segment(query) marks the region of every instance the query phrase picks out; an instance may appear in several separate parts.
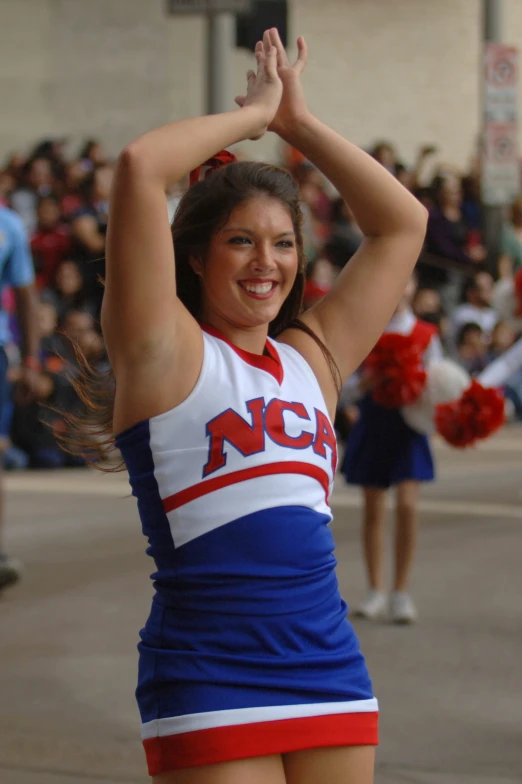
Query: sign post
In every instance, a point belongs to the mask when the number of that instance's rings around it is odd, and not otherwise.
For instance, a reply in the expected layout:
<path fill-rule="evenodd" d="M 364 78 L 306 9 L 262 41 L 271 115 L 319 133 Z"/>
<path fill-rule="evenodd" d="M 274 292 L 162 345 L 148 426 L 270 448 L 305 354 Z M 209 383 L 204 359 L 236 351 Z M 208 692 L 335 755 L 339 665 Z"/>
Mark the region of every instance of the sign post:
<path fill-rule="evenodd" d="M 230 108 L 230 101 L 232 81 L 230 77 L 231 69 L 231 56 L 234 48 L 235 28 L 235 14 L 247 12 L 251 9 L 251 0 L 167 0 L 167 13 L 171 15 L 192 14 L 205 14 L 207 18 L 207 113 L 213 114 L 225 111 Z"/>
<path fill-rule="evenodd" d="M 516 48 L 498 43 L 490 42 L 485 46 L 484 117 L 483 172 L 482 177 L 482 198 L 485 206 L 503 206 L 513 201 L 520 192 L 520 176 L 518 156 L 517 92 L 518 76 L 518 53 Z"/>
<path fill-rule="evenodd" d="M 515 131 L 517 119 L 515 98 L 511 83 L 517 79 L 516 70 L 517 62 L 513 58 L 513 48 L 502 46 L 504 0 L 482 0 L 484 28 L 484 88 L 482 136 L 482 178 L 481 185 L 484 216 L 484 242 L 488 251 L 487 263 L 492 275 L 497 276 L 504 207 L 511 201 L 515 179 L 518 175 L 518 163 L 515 170 L 514 158 L 516 147 Z"/>

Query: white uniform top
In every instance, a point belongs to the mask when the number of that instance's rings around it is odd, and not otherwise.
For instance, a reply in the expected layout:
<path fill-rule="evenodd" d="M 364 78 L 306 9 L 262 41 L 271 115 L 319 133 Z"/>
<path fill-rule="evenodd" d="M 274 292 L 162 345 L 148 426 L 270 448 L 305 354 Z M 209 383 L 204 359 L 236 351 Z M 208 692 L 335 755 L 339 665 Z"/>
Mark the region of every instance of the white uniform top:
<path fill-rule="evenodd" d="M 148 420 L 154 475 L 176 548 L 237 518 L 271 508 L 298 505 L 332 518 L 328 500 L 333 484 L 336 461 L 335 435 L 317 379 L 305 359 L 292 347 L 269 340 L 266 347 L 271 356 L 252 354 L 235 347 L 216 331 L 205 327 L 203 366 L 195 387 L 187 399 L 175 408 Z"/>

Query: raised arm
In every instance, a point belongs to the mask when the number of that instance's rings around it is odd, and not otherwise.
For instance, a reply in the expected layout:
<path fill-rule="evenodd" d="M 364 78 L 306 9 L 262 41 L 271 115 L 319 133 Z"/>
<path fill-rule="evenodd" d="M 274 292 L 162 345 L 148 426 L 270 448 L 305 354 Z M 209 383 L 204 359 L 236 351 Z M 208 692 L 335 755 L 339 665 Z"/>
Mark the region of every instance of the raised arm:
<path fill-rule="evenodd" d="M 278 70 L 283 82 L 283 96 L 278 113 L 270 128 L 305 155 L 336 187 L 347 203 L 364 235 L 364 242 L 339 276 L 329 293 L 301 317 L 329 348 L 341 372 L 345 380 L 367 355 L 383 331 L 399 300 L 420 253 L 426 229 L 427 211 L 397 180 L 372 158 L 314 117 L 307 109 L 299 76 L 306 60 L 306 47 L 303 40 L 299 39 L 299 57 L 295 66 L 290 66 L 277 32 L 271 29 L 270 40 L 278 47 Z"/>
<path fill-rule="evenodd" d="M 318 167 L 336 187 L 352 211 L 364 237 L 362 245 L 342 271 L 329 293 L 302 317 L 322 338 L 332 353 L 343 377 L 347 378 L 367 355 L 385 328 L 401 296 L 421 251 L 426 228 L 427 211 L 396 179 L 371 157 L 327 127 L 311 115 L 293 132 L 289 141 L 304 153 L 308 159 Z"/>
<path fill-rule="evenodd" d="M 119 156 L 115 172 L 110 202 L 106 249 L 106 285 L 102 310 L 102 326 L 116 382 L 115 429 L 125 427 L 141 418 L 147 418 L 181 401 L 194 385 L 201 367 L 203 343 L 200 328 L 176 296 L 175 264 L 173 242 L 169 224 L 166 193 L 170 187 L 221 149 L 244 139 L 262 135 L 277 110 L 282 90 L 276 67 L 276 51 L 258 53 L 258 71 L 249 78 L 248 98 L 241 110 L 172 123 L 146 133 L 128 145 Z"/>

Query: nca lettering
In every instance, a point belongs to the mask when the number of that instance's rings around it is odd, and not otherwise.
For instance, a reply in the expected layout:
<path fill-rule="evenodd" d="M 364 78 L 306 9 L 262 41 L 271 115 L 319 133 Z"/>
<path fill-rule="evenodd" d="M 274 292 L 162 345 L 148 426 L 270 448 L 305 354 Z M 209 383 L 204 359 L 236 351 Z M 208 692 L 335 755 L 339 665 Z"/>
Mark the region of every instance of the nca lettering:
<path fill-rule="evenodd" d="M 290 412 L 301 420 L 313 422 L 303 403 L 289 402 L 274 398 L 267 405 L 263 396 L 246 402 L 246 406 L 250 416 L 249 422 L 232 409 L 227 409 L 206 424 L 206 434 L 210 441 L 208 460 L 203 470 L 203 478 L 226 465 L 227 457 L 225 442 L 231 445 L 246 457 L 265 451 L 266 436 L 280 446 L 295 449 L 303 449 L 312 448 L 315 453 L 327 460 L 327 446 L 330 451 L 333 471 L 335 471 L 336 455 L 336 439 L 328 417 L 318 409 L 314 408 L 314 433 L 303 428 L 298 435 L 289 435 L 285 429 L 285 412 Z"/>

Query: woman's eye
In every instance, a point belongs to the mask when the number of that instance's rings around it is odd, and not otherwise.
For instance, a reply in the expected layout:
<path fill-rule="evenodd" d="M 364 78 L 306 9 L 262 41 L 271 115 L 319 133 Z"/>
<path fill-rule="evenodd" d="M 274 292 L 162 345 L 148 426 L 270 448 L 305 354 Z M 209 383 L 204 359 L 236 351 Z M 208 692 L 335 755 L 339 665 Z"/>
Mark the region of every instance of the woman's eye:
<path fill-rule="evenodd" d="M 278 244 L 278 246 L 285 248 L 293 248 L 294 246 L 294 242 L 291 240 L 283 240 L 285 241 L 280 241 Z"/>
<path fill-rule="evenodd" d="M 237 237 L 232 237 L 229 241 L 229 243 L 238 244 L 245 244 L 250 243 L 250 239 L 249 238 L 240 236 L 235 236 Z"/>

